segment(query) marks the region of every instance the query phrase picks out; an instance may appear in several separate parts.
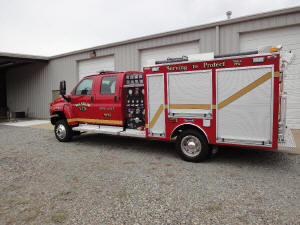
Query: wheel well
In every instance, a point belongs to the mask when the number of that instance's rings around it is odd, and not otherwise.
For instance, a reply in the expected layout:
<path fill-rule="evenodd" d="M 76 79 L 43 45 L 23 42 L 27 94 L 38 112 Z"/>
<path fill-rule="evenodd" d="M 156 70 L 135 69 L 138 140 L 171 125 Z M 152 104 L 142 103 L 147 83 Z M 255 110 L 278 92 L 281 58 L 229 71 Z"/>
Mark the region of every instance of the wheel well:
<path fill-rule="evenodd" d="M 64 113 L 65 112 L 58 111 L 53 113 L 53 117 L 51 117 L 51 124 L 54 125 L 55 125 L 56 122 L 61 119 L 66 119 L 66 117 Z"/>
<path fill-rule="evenodd" d="M 190 130 L 194 130 L 198 132 L 205 137 L 208 143 L 209 143 L 209 140 L 205 132 L 199 127 L 195 125 L 191 124 L 184 124 L 179 126 L 172 132 L 171 139 L 176 137 L 183 131 L 188 129 Z"/>

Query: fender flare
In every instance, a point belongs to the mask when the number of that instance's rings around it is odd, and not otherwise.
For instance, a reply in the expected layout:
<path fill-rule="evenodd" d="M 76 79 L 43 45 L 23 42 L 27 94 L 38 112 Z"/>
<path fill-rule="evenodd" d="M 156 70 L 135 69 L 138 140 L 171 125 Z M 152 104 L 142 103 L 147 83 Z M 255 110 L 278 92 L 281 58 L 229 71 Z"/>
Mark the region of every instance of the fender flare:
<path fill-rule="evenodd" d="M 208 143 L 210 143 L 209 140 L 207 133 L 199 126 L 195 124 L 191 123 L 184 123 L 182 124 L 181 124 L 175 127 L 171 133 L 170 139 L 171 138 L 176 136 L 174 135 L 178 133 L 177 132 L 179 133 L 180 128 L 185 126 L 188 127 L 197 128 L 195 129 L 201 132 L 199 133 L 202 133 L 206 139 Z"/>

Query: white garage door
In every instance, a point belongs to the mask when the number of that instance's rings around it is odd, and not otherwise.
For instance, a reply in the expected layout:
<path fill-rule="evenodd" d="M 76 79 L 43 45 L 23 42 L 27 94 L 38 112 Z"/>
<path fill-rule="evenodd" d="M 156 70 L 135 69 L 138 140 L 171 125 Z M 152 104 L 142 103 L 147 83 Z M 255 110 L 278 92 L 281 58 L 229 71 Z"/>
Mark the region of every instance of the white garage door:
<path fill-rule="evenodd" d="M 186 55 L 196 54 L 200 52 L 199 45 L 199 41 L 196 41 L 192 42 L 179 44 L 160 47 L 142 50 L 141 51 L 141 56 L 140 54 L 141 60 L 141 68 L 142 70 L 144 66 L 147 66 L 148 61 L 151 60 L 165 60 L 169 57 L 182 57 L 183 55 L 188 56 Z"/>
<path fill-rule="evenodd" d="M 295 55 L 294 61 L 290 64 L 286 73 L 287 77 L 285 79 L 285 90 L 288 94 L 287 105 L 287 122 L 290 127 L 296 129 L 300 129 L 300 26 L 290 26 L 292 27 L 279 28 L 270 30 L 241 34 L 240 39 L 240 50 L 243 51 L 254 50 L 262 46 L 265 46 L 282 44 L 284 51 L 292 50 Z"/>
<path fill-rule="evenodd" d="M 102 57 L 91 59 L 80 61 L 79 60 L 78 67 L 79 75 L 79 79 L 81 79 L 86 76 L 88 75 L 92 75 L 96 74 L 100 71 L 104 71 L 102 70 L 109 71 L 114 71 L 114 57 L 112 56 L 104 56 L 106 57 Z"/>

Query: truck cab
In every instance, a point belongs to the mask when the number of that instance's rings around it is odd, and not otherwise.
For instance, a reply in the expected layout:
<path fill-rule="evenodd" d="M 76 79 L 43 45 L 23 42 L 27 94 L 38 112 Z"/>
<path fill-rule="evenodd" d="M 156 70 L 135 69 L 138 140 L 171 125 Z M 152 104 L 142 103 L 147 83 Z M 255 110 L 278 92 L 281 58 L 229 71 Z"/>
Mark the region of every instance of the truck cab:
<path fill-rule="evenodd" d="M 50 110 L 51 122 L 55 127 L 55 133 L 58 140 L 63 141 L 68 141 L 74 133 L 79 133 L 73 131 L 92 131 L 90 127 L 93 127 L 93 131 L 110 130 L 112 134 L 126 130 L 126 128 L 136 130 L 143 131 L 145 126 L 145 118 L 143 80 L 143 73 L 132 71 L 130 72 L 102 72 L 98 74 L 84 77 L 73 89 L 70 94 L 61 93 L 62 97 L 60 97 L 50 104 Z M 65 83 L 61 83 L 62 90 L 65 90 Z"/>

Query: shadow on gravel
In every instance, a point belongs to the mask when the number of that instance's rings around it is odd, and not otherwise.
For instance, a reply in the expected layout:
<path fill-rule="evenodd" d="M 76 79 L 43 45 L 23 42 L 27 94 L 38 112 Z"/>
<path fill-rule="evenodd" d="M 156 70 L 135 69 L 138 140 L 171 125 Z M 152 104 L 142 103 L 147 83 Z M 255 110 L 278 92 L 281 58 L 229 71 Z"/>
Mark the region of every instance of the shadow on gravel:
<path fill-rule="evenodd" d="M 286 169 L 290 167 L 295 165 L 295 161 L 298 156 L 279 152 L 275 152 L 253 149 L 222 146 L 217 154 L 213 159 L 214 163 L 223 163 L 221 164 L 227 163 L 233 164 L 239 167 L 248 166 L 253 166 L 262 167 L 270 169 L 271 168 L 276 170 L 281 169 Z"/>
<path fill-rule="evenodd" d="M 77 142 L 79 144 L 87 144 L 91 145 L 95 147 L 108 147 L 109 145 L 109 149 L 120 148 L 117 150 L 125 150 L 137 152 L 143 152 L 143 154 L 154 154 L 158 157 L 167 157 L 179 159 L 179 157 L 176 153 L 174 143 L 165 141 L 142 139 L 136 138 L 115 136 L 98 134 L 99 135 L 91 134 L 84 134 L 73 139 L 73 142 Z M 235 165 L 239 167 L 248 166 L 255 166 L 273 168 L 279 169 L 288 168 L 290 164 L 294 164 L 295 158 L 293 158 L 298 156 L 275 152 L 265 151 L 253 149 L 248 149 L 229 147 L 220 147 L 217 155 L 213 156 L 213 158 L 209 160 L 209 163 L 217 164 L 222 163 Z"/>
<path fill-rule="evenodd" d="M 94 147 L 98 146 L 104 148 L 109 146 L 109 149 L 115 149 L 117 148 L 127 151 L 143 152 L 145 154 L 155 154 L 159 157 L 160 156 L 165 156 L 174 158 L 178 158 L 175 149 L 174 143 L 166 141 L 145 139 L 130 137 L 115 136 L 111 135 L 97 134 L 84 134 L 73 138 L 72 142 L 77 142 L 79 143 L 92 145 Z"/>

